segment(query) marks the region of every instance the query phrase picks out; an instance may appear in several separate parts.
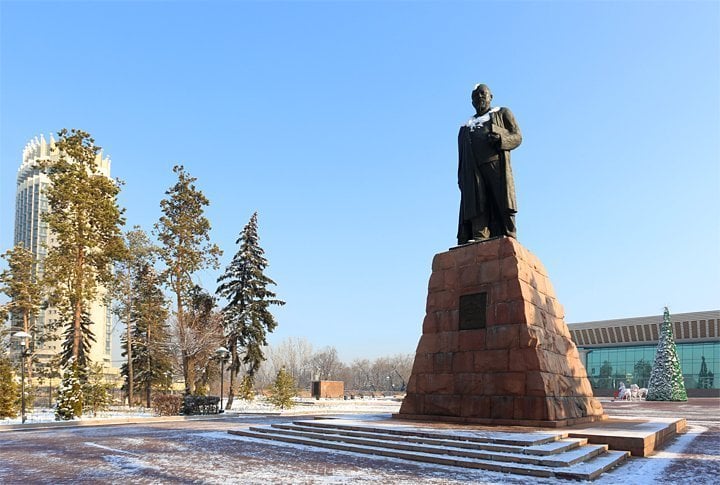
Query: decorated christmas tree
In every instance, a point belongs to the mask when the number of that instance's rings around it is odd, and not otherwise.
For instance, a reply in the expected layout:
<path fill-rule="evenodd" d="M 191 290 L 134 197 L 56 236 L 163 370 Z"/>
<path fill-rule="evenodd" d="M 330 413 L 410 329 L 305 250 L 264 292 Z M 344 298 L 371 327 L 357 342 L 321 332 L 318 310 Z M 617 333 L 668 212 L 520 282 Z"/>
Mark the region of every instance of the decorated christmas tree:
<path fill-rule="evenodd" d="M 648 386 L 647 401 L 687 401 L 687 395 L 673 334 L 668 307 L 665 307 L 655 359 Z"/>

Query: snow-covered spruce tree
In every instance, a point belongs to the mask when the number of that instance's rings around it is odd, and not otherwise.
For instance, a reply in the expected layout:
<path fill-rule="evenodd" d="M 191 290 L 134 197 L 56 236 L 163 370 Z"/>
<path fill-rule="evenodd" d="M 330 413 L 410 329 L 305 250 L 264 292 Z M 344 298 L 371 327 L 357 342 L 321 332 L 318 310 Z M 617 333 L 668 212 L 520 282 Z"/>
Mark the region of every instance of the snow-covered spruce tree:
<path fill-rule="evenodd" d="M 111 385 L 105 381 L 104 370 L 101 363 L 90 364 L 88 371 L 87 379 L 85 383 L 82 387 L 83 395 L 83 401 L 86 408 L 92 410 L 93 416 L 97 416 L 98 411 L 105 410 L 110 405 L 112 400 L 110 393 Z"/>
<path fill-rule="evenodd" d="M 61 362 L 67 362 L 66 366 L 70 366 L 72 361 L 78 370 L 78 377 L 83 384 L 86 380 L 89 368 L 91 363 L 89 355 L 92 344 L 97 341 L 92 330 L 93 323 L 87 311 L 83 311 L 78 327 L 70 326 L 68 320 L 60 320 L 66 327 L 63 335 L 65 339 L 62 344 L 62 349 L 60 353 L 61 358 Z M 80 331 L 79 345 L 76 348 L 74 337 L 77 332 L 77 327 Z"/>
<path fill-rule="evenodd" d="M 296 396 L 297 392 L 294 380 L 292 376 L 283 367 L 279 371 L 271 388 L 271 394 L 268 400 L 274 405 L 282 409 L 289 408 L 293 406 L 292 398 Z"/>
<path fill-rule="evenodd" d="M 647 401 L 687 401 L 687 395 L 684 383 L 682 371 L 673 334 L 669 311 L 665 306 L 663 321 L 654 363 L 651 373 L 648 388 Z"/>
<path fill-rule="evenodd" d="M 268 285 L 275 285 L 274 281 L 265 275 L 264 271 L 268 264 L 263 255 L 264 251 L 259 245 L 257 229 L 257 213 L 254 213 L 235 243 L 241 246 L 222 276 L 218 280 L 219 286 L 216 293 L 229 301 L 222 311 L 224 331 L 227 347 L 230 352 L 231 362 L 229 367 L 230 381 L 227 406 L 231 407 L 236 390 L 236 380 L 242 364 L 246 365 L 249 382 L 245 382 L 245 387 L 252 387 L 252 381 L 260 365 L 265 359 L 261 348 L 267 344 L 266 340 L 267 334 L 276 328 L 277 323 L 269 309 L 270 305 L 284 305 L 284 301 L 277 299 L 275 294 L 268 289 Z"/>
<path fill-rule="evenodd" d="M 18 409 L 17 405 L 20 399 L 20 386 L 17 384 L 10 360 L 5 356 L 0 355 L 0 419 L 5 418 L 13 418 L 17 416 Z"/>
<path fill-rule="evenodd" d="M 82 385 L 80 379 L 80 369 L 77 361 L 73 359 L 64 372 L 62 381 L 58 391 L 57 406 L 55 412 L 55 421 L 68 420 L 82 416 L 83 404 L 83 400 Z"/>

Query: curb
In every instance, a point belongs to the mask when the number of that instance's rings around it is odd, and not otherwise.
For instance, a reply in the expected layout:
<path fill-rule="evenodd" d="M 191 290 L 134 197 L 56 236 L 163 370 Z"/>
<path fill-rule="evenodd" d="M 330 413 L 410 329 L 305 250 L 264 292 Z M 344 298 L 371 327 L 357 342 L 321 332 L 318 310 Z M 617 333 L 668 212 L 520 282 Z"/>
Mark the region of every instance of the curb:
<path fill-rule="evenodd" d="M 0 425 L 0 432 L 45 430 L 47 429 L 64 428 L 87 427 L 96 427 L 114 425 L 143 424 L 148 424 L 168 422 L 193 421 L 213 420 L 230 417 L 230 414 L 220 414 L 216 415 L 190 416 L 162 416 L 143 418 L 122 418 L 79 420 L 48 422 L 18 424 L 8 425 Z"/>

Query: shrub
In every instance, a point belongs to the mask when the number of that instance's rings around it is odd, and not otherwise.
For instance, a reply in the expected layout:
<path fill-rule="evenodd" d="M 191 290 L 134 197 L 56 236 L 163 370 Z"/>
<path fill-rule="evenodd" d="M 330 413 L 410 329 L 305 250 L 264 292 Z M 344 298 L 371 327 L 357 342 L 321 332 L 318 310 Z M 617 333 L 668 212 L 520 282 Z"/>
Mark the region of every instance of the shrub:
<path fill-rule="evenodd" d="M 155 413 L 161 416 L 180 415 L 183 402 L 182 397 L 178 395 L 166 394 L 154 394 L 152 401 L 152 408 Z"/>
<path fill-rule="evenodd" d="M 183 403 L 181 410 L 181 414 L 188 415 L 200 415 L 215 414 L 219 413 L 219 406 L 220 398 L 216 396 L 184 396 Z"/>

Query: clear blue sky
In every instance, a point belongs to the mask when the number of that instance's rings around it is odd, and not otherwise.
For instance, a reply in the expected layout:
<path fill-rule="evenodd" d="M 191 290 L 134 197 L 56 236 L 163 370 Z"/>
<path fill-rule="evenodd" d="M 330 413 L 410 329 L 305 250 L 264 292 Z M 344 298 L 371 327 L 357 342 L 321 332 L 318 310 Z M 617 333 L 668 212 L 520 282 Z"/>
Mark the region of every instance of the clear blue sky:
<path fill-rule="evenodd" d="M 344 360 L 414 350 L 420 335 L 432 255 L 454 246 L 459 198 L 456 181 L 458 126 L 471 116 L 470 90 L 479 81 L 493 88 L 495 104 L 512 108 L 525 138 L 513 155 L 519 206 L 517 239 L 545 263 L 569 322 L 661 314 L 664 304 L 676 313 L 720 308 L 720 8 L 718 2 L 116 2 L 0 2 L 0 249 L 12 246 L 15 179 L 23 148 L 32 137 L 74 127 L 89 131 L 112 159 L 112 174 L 126 181 L 121 197 L 128 223 L 150 230 L 160 215 L 159 202 L 174 181 L 171 166 L 182 162 L 211 201 L 207 214 L 213 226 L 212 239 L 224 250 L 223 267 L 237 250 L 233 242 L 254 211 L 259 211 L 260 241 L 269 260 L 268 274 L 278 282 L 277 293 L 288 304 L 276 312 L 280 325 L 270 341 L 305 335 L 315 346 L 335 345 Z M 217 272 L 200 275 L 201 284 L 214 291 Z"/>

